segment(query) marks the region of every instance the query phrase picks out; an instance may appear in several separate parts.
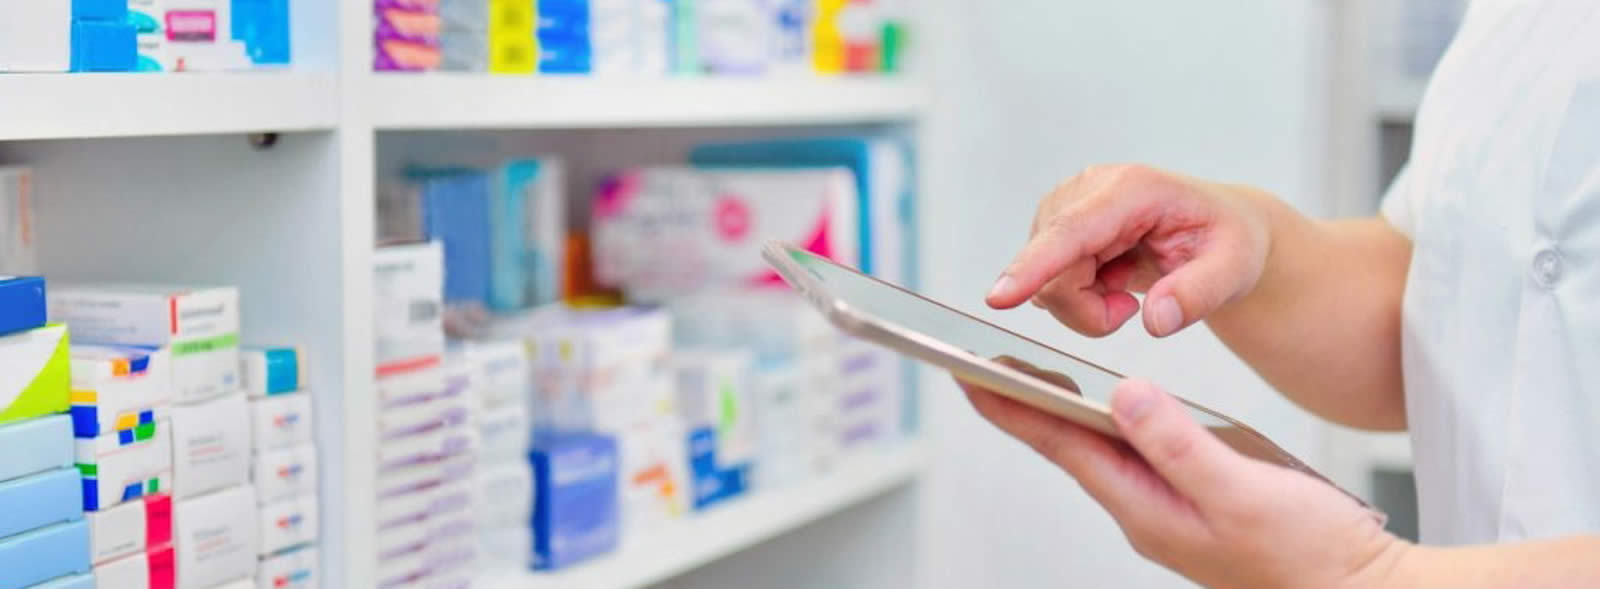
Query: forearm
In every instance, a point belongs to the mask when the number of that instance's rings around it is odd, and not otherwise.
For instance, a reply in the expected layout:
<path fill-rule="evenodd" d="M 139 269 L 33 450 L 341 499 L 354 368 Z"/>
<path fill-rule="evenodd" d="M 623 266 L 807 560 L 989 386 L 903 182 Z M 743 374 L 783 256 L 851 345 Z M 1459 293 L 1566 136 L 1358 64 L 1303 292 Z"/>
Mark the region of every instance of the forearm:
<path fill-rule="evenodd" d="M 1412 546 L 1399 558 L 1383 587 L 1447 587 L 1459 589 L 1522 589 L 1600 587 L 1600 536 L 1583 536 L 1515 544 L 1446 548 Z"/>
<path fill-rule="evenodd" d="M 1311 220 L 1265 194 L 1254 199 L 1270 220 L 1271 246 L 1261 279 L 1250 293 L 1213 313 L 1206 321 L 1215 334 L 1269 382 L 1296 403 L 1331 421 L 1366 429 L 1397 430 L 1405 428 L 1403 388 L 1400 364 L 1400 307 L 1411 250 L 1411 241 L 1378 218 L 1330 222 Z"/>

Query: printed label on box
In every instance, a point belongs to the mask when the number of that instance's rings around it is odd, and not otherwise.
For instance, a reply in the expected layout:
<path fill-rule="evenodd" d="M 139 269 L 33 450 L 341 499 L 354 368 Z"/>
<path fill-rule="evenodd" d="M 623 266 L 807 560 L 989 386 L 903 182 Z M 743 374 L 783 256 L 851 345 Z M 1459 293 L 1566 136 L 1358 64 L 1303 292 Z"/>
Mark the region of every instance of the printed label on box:
<path fill-rule="evenodd" d="M 314 497 L 317 492 L 317 459 L 315 446 L 309 443 L 297 445 L 261 453 L 255 456 L 252 471 L 252 479 L 258 490 L 260 501 L 264 504 L 304 495 Z"/>
<path fill-rule="evenodd" d="M 94 439 L 76 441 L 77 466 L 83 478 L 84 507 L 86 511 L 97 511 L 152 494 L 169 491 L 172 474 L 172 436 L 169 422 L 163 421 L 141 425 L 133 429 L 103 435 Z"/>
<path fill-rule="evenodd" d="M 173 411 L 172 426 L 174 451 L 173 464 L 174 477 L 173 488 L 175 498 L 182 499 L 225 488 L 244 484 L 249 481 L 249 463 L 251 451 L 249 408 L 243 394 L 230 394 L 202 404 L 176 407 Z"/>
<path fill-rule="evenodd" d="M 256 528 L 258 517 L 254 489 L 248 485 L 174 502 L 174 546 L 177 552 L 178 589 L 209 589 L 235 579 L 253 579 L 256 571 L 258 534 Z"/>

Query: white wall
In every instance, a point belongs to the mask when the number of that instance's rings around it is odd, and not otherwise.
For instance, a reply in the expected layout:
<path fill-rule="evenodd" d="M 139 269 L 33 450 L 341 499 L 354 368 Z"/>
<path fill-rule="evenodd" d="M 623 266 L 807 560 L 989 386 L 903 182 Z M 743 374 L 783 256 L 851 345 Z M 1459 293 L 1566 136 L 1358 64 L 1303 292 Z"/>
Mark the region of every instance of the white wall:
<path fill-rule="evenodd" d="M 1025 238 L 1035 203 L 1051 186 L 1090 163 L 1134 161 L 1268 187 L 1311 211 L 1320 211 L 1321 155 L 1324 132 L 1322 26 L 1316 0 L 1146 0 L 1115 2 L 1036 0 L 989 2 L 930 0 L 925 42 L 939 95 L 936 115 L 925 130 L 924 273 L 929 291 L 966 309 L 981 309 L 983 292 Z M 1163 587 L 1183 584 L 1182 580 L 1137 558 L 1113 524 L 1072 481 L 977 417 L 944 377 L 934 377 L 925 388 L 927 431 L 934 433 L 939 462 L 924 486 L 920 586 L 936 588 L 1001 587 Z M 1283 402 L 1207 333 L 1195 330 L 1168 341 L 1151 340 L 1136 323 L 1103 341 L 1087 340 L 1059 327 L 1045 313 L 1029 310 L 990 315 L 1002 323 L 1128 373 L 1154 379 L 1175 392 L 1222 409 L 1258 427 L 1285 447 L 1315 463 L 1321 436 L 1305 414 Z"/>

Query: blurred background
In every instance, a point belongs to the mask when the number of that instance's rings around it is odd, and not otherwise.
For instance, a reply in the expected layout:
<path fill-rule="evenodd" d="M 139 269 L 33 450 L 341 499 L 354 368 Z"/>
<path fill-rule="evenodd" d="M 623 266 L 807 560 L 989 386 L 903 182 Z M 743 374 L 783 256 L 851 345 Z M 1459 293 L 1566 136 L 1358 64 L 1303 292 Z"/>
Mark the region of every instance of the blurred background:
<path fill-rule="evenodd" d="M 38 575 L 0 588 L 147 576 L 183 587 L 560 587 L 564 588 L 1183 587 L 1186 581 L 1138 558 L 1110 519 L 1065 475 L 978 417 L 947 376 L 836 332 L 782 286 L 755 256 L 762 238 L 792 241 L 1240 419 L 1390 515 L 1390 530 L 1414 538 L 1417 516 L 1407 437 L 1350 431 L 1324 424 L 1278 396 L 1200 325 L 1158 342 L 1135 323 L 1102 340 L 1079 337 L 1039 310 L 987 311 L 982 295 L 1025 240 L 1038 200 L 1090 164 L 1135 162 L 1267 189 L 1313 217 L 1370 215 L 1409 152 L 1411 123 L 1431 72 L 1460 23 L 1466 0 L 1010 0 L 84 0 L 0 6 L 0 296 L 24 292 L 0 320 L 0 367 L 59 376 L 20 414 L 0 405 L 0 440 L 37 440 L 79 458 L 33 470 L 0 468 L 0 512 L 40 477 L 85 489 L 83 506 L 70 491 L 58 519 L 0 528 L 0 556 L 41 554 Z M 180 303 L 198 292 L 222 302 L 228 333 L 195 345 L 179 336 Z M 73 335 L 41 340 L 45 289 L 8 277 L 42 275 L 50 285 L 49 317 Z M 173 326 L 148 338 L 106 336 L 105 324 Z M 204 348 L 208 364 L 155 369 L 167 354 Z M 129 521 L 170 530 L 104 546 Z M 127 471 L 125 494 L 93 493 L 89 482 Z M 167 306 L 119 306 L 152 292 L 125 285 L 158 283 Z M 139 447 L 136 465 L 92 448 Z M 170 426 L 172 449 L 145 438 Z M 212 395 L 183 388 L 213 378 Z M 232 457 L 201 464 L 195 452 Z"/>

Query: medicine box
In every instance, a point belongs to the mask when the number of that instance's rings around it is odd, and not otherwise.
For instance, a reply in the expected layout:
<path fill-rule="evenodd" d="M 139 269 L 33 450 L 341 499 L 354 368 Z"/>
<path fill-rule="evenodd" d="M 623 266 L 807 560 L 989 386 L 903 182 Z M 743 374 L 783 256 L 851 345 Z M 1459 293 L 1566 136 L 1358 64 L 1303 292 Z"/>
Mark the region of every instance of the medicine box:
<path fill-rule="evenodd" d="M 10 480 L 56 468 L 73 466 L 76 454 L 70 417 L 64 415 L 50 415 L 44 417 L 0 425 L 0 447 L 7 450 L 0 453 L 0 481 Z"/>
<path fill-rule="evenodd" d="M 373 255 L 374 279 L 374 313 L 375 361 L 381 371 L 390 364 L 440 356 L 444 353 L 443 304 L 444 275 L 442 246 L 437 241 L 422 244 L 380 247 Z"/>
<path fill-rule="evenodd" d="M 619 493 L 622 508 L 621 517 L 625 530 L 622 535 L 624 542 L 651 536 L 651 532 L 687 514 L 690 504 L 690 481 L 683 428 L 678 424 L 664 423 L 646 427 L 632 428 L 617 437 L 621 469 L 621 489 Z"/>
<path fill-rule="evenodd" d="M 688 437 L 689 468 L 691 501 L 696 510 L 704 510 L 733 498 L 743 495 L 749 487 L 751 470 L 750 463 L 727 465 L 716 454 L 716 429 L 709 427 L 702 427 L 690 431 Z"/>
<path fill-rule="evenodd" d="M 305 546 L 270 556 L 261 560 L 256 579 L 256 589 L 315 589 L 320 586 L 320 579 L 318 563 L 318 550 L 316 546 Z"/>
<path fill-rule="evenodd" d="M 251 479 L 257 488 L 260 501 L 264 504 L 300 496 L 316 497 L 318 477 L 316 447 L 308 442 L 296 445 L 259 453 L 254 456 Z"/>
<path fill-rule="evenodd" d="M 239 385 L 238 332 L 239 328 L 238 291 L 231 287 L 188 289 L 172 287 L 125 285 L 89 285 L 52 288 L 49 296 L 52 318 L 71 326 L 77 341 L 85 343 L 169 347 L 174 402 L 181 404 L 203 401 L 237 389 Z"/>
<path fill-rule="evenodd" d="M 527 347 L 520 338 L 468 344 L 465 355 L 472 366 L 479 395 L 479 407 L 491 409 L 511 404 L 524 405 L 530 391 L 531 379 Z"/>
<path fill-rule="evenodd" d="M 313 441 L 313 407 L 309 393 L 294 393 L 250 400 L 250 407 L 254 450 L 260 452 Z"/>
<path fill-rule="evenodd" d="M 70 374 L 69 347 L 67 329 L 64 325 L 50 325 L 0 337 L 0 424 L 8 423 L 67 411 L 69 406 Z"/>
<path fill-rule="evenodd" d="M 29 276 L 38 274 L 35 246 L 36 240 L 34 218 L 35 205 L 32 201 L 33 177 L 30 168 L 0 166 L 0 275 Z M 6 5 L 6 9 L 31 6 L 37 3 L 13 4 Z"/>
<path fill-rule="evenodd" d="M 525 570 L 531 567 L 532 541 L 532 533 L 524 520 L 491 528 L 481 528 L 477 530 L 478 552 L 483 560 L 486 569 L 504 569 Z"/>
<path fill-rule="evenodd" d="M 304 362 L 299 348 L 289 347 L 278 347 L 274 348 L 245 348 L 240 351 L 241 365 L 240 376 L 244 388 L 253 397 L 259 397 L 296 392 L 303 389 L 302 375 Z"/>
<path fill-rule="evenodd" d="M 379 410 L 422 401 L 443 395 L 446 389 L 445 374 L 440 364 L 440 356 L 429 357 L 428 362 L 415 364 L 402 371 L 395 371 L 375 379 L 375 389 Z"/>
<path fill-rule="evenodd" d="M 593 202 L 594 271 L 602 283 L 622 288 L 634 302 L 655 301 L 714 288 L 782 285 L 782 281 L 761 258 L 760 251 L 766 240 L 780 239 L 851 266 L 859 263 L 856 184 L 847 168 L 748 170 L 699 170 L 683 168 L 649 168 L 624 171 L 604 181 Z"/>
<path fill-rule="evenodd" d="M 44 326 L 46 322 L 46 309 L 45 282 L 43 278 L 35 277 L 18 277 L 0 276 L 0 335 L 33 329 Z M 0 270 L 4 269 L 4 258 L 0 256 Z M 0 221 L 3 221 L 4 212 L 0 210 Z M 0 227 L 0 232 L 4 231 L 4 227 Z"/>
<path fill-rule="evenodd" d="M 486 463 L 501 462 L 522 463 L 528 448 L 531 429 L 531 425 L 525 408 L 518 403 L 482 412 L 477 417 L 477 426 L 480 437 L 479 458 Z"/>
<path fill-rule="evenodd" d="M 615 439 L 607 436 L 587 434 L 570 434 L 541 438 L 530 455 L 535 479 L 535 503 L 533 521 L 534 543 L 534 568 L 541 570 L 560 569 L 616 549 L 620 534 L 619 507 L 617 503 L 619 461 Z"/>
<path fill-rule="evenodd" d="M 172 500 L 170 495 L 163 493 L 150 495 L 103 510 L 86 514 L 90 529 L 92 562 L 98 564 L 171 543 L 173 530 L 172 525 Z"/>
<path fill-rule="evenodd" d="M 631 307 L 597 311 L 558 309 L 540 314 L 525 325 L 534 379 L 533 418 L 536 426 L 559 431 L 586 431 L 615 432 L 641 422 L 675 416 L 672 381 L 668 357 L 671 346 L 671 318 L 659 309 Z"/>
<path fill-rule="evenodd" d="M 254 488 L 245 485 L 175 502 L 173 511 L 174 545 L 177 551 L 178 589 L 209 589 L 226 582 L 242 578 L 253 579 L 256 571 L 258 533 L 256 527 L 258 516 Z"/>
<path fill-rule="evenodd" d="M 243 394 L 233 393 L 199 404 L 175 407 L 172 412 L 173 460 L 173 498 L 180 500 L 217 490 L 247 483 L 250 479 L 251 440 L 249 407 Z"/>
<path fill-rule="evenodd" d="M 164 544 L 108 562 L 97 564 L 94 569 L 94 574 L 100 581 L 102 587 L 115 587 L 119 589 L 170 589 L 175 586 L 177 573 L 176 568 L 176 552 L 173 544 Z"/>
<path fill-rule="evenodd" d="M 71 346 L 72 390 L 70 399 L 75 435 L 81 438 L 92 438 L 107 433 L 129 429 L 166 418 L 171 397 L 172 383 L 167 348 L 151 348 L 76 344 Z"/>
<path fill-rule="evenodd" d="M 171 487 L 173 452 L 171 422 L 162 421 L 138 426 L 134 429 L 106 434 L 93 439 L 76 440 L 76 463 L 82 477 L 84 507 L 85 511 L 98 511 L 151 494 L 168 491 Z"/>
<path fill-rule="evenodd" d="M 466 399 L 459 396 L 454 397 L 439 397 L 402 405 L 386 407 L 378 411 L 376 416 L 378 437 L 382 440 L 397 438 L 443 427 L 447 422 L 462 418 L 469 409 L 469 405 Z"/>
<path fill-rule="evenodd" d="M 527 522 L 532 515 L 534 489 L 532 471 L 528 464 L 520 460 L 503 464 L 480 467 L 474 475 L 475 496 L 473 507 L 478 524 L 482 527 L 490 527 Z"/>
<path fill-rule="evenodd" d="M 758 443 L 758 430 L 755 422 L 752 379 L 754 358 L 748 350 L 734 349 L 679 350 L 672 356 L 677 386 L 677 405 L 683 424 L 689 427 L 710 427 L 716 430 L 716 456 L 722 465 L 731 465 L 748 462 L 754 458 Z"/>
<path fill-rule="evenodd" d="M 0 570 L 6 573 L 0 576 L 0 589 L 20 589 L 60 577 L 90 572 L 88 529 L 85 521 L 79 521 L 63 523 L 0 539 Z"/>
<path fill-rule="evenodd" d="M 448 480 L 459 480 L 472 477 L 477 465 L 476 457 L 468 455 L 460 455 L 447 459 L 424 462 L 382 471 L 378 474 L 377 487 L 379 498 L 398 495 L 424 488 L 434 486 Z"/>
<path fill-rule="evenodd" d="M 83 519 L 83 511 L 79 495 L 80 480 L 75 469 L 59 468 L 45 472 L 0 483 L 0 517 L 0 537 L 5 537 L 53 524 Z"/>
<path fill-rule="evenodd" d="M 257 527 L 259 536 L 257 548 L 260 556 L 265 557 L 292 547 L 316 541 L 318 532 L 318 510 L 317 497 L 313 495 L 302 496 L 270 503 L 261 507 Z"/>

